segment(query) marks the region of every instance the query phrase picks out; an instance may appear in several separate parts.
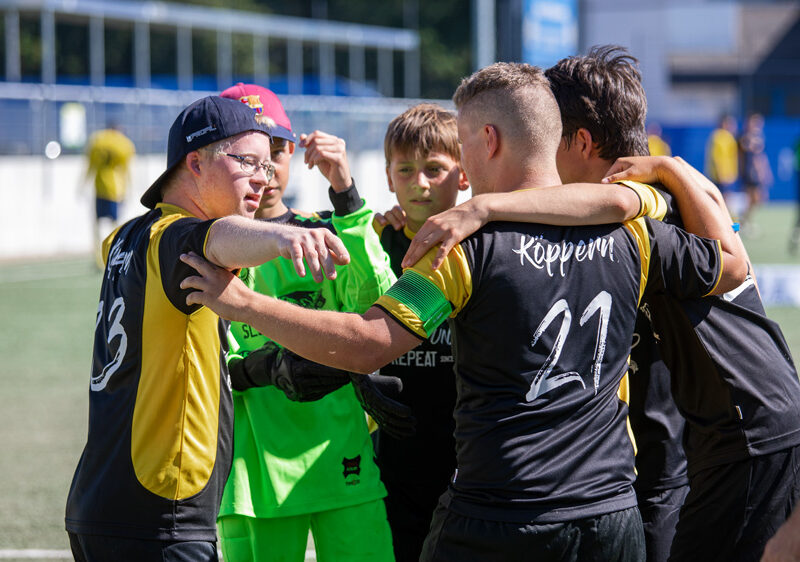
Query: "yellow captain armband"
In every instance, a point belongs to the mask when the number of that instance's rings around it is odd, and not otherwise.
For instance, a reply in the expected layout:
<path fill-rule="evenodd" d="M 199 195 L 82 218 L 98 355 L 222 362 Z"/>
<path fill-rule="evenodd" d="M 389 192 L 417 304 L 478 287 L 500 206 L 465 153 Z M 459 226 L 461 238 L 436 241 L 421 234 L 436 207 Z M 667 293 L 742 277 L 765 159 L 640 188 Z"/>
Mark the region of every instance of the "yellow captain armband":
<path fill-rule="evenodd" d="M 649 185 L 628 180 L 624 180 L 618 183 L 627 187 L 633 190 L 639 198 L 640 202 L 640 208 L 639 213 L 633 218 L 638 218 L 646 216 L 658 220 L 663 220 L 668 210 L 666 201 L 662 195 L 656 189 Z"/>

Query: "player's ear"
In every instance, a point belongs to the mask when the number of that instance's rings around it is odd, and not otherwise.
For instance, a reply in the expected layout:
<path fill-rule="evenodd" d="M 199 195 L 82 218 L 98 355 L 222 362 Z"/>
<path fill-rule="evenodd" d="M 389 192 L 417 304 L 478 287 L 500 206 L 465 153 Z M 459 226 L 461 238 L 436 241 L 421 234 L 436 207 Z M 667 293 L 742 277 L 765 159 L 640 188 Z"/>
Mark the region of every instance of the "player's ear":
<path fill-rule="evenodd" d="M 194 150 L 189 153 L 185 158 L 184 163 L 187 169 L 195 176 L 199 176 L 201 173 L 204 164 L 203 159 L 198 150 Z"/>
<path fill-rule="evenodd" d="M 295 151 L 296 145 L 295 143 L 290 141 L 289 143 L 288 141 L 288 146 L 289 154 L 292 155 L 293 155 Z"/>
<path fill-rule="evenodd" d="M 483 126 L 483 131 L 485 140 L 485 144 L 487 152 L 487 158 L 493 157 L 499 150 L 499 145 L 500 141 L 498 129 L 493 125 L 488 124 Z"/>
<path fill-rule="evenodd" d="M 470 186 L 469 181 L 463 167 L 459 166 L 459 180 L 458 187 L 459 191 L 463 191 L 468 190 Z"/>
<path fill-rule="evenodd" d="M 389 167 L 387 166 L 385 169 L 388 184 L 390 192 L 394 193 L 395 191 L 392 180 Z"/>
<path fill-rule="evenodd" d="M 581 157 L 585 160 L 588 160 L 592 155 L 592 153 L 595 149 L 593 139 L 590 131 L 585 128 L 579 128 L 575 135 L 574 141 Z"/>

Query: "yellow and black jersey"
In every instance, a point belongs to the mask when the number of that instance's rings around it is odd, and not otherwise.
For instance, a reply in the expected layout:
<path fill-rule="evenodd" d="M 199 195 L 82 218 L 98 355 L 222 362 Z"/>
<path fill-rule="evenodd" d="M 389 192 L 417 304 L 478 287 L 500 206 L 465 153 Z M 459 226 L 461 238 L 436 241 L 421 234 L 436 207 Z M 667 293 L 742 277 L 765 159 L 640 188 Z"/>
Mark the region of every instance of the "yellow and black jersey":
<path fill-rule="evenodd" d="M 400 401 L 412 408 L 417 419 L 417 431 L 412 437 L 397 439 L 379 430 L 376 439 L 376 454 L 382 480 L 389 486 L 393 484 L 404 487 L 404 493 L 410 496 L 417 487 L 438 488 L 435 498 L 444 490 L 455 469 L 455 449 L 453 412 L 456 398 L 456 388 L 450 330 L 449 324 L 445 322 L 440 325 L 416 347 L 380 369 L 381 374 L 400 377 L 404 385 L 399 397 Z M 381 245 L 390 257 L 391 265 L 398 278 L 402 275 L 401 262 L 410 246 L 414 233 L 406 228 L 399 232 L 390 227 L 379 229 Z M 431 496 L 434 507 L 436 500 Z"/>
<path fill-rule="evenodd" d="M 679 298 L 706 295 L 717 285 L 722 268 L 719 242 L 694 237 L 676 228 L 645 218 L 624 224 L 593 227 L 559 227 L 533 224 L 491 223 L 454 248 L 438 271 L 430 268 L 434 250 L 404 275 L 377 303 L 410 332 L 424 338 L 450 317 L 457 385 L 456 421 L 457 471 L 447 500 L 454 511 L 485 519 L 544 523 L 571 520 L 621 510 L 635 505 L 633 448 L 626 427 L 627 405 L 616 395 L 628 366 L 628 357 L 639 302 L 648 281 L 652 289 L 663 288 Z"/>
<path fill-rule="evenodd" d="M 192 251 L 203 256 L 211 221 L 202 221 L 176 207 L 160 203 L 155 209 L 121 226 L 104 243 L 105 268 L 97 314 L 91 378 L 88 439 L 72 483 L 66 508 L 66 529 L 74 533 L 170 540 L 216 540 L 215 521 L 224 484 L 230 468 L 232 429 L 232 401 L 224 358 L 226 325 L 209 308 L 185 305 L 188 291 L 179 289 L 180 282 L 194 271 L 178 259 L 181 253 Z"/>
<path fill-rule="evenodd" d="M 637 476 L 634 486 L 638 494 L 649 496 L 656 492 L 688 485 L 687 462 L 682 442 L 686 422 L 678 409 L 671 392 L 671 374 L 662 359 L 648 319 L 640 309 L 631 348 L 629 376 L 629 419 L 636 446 L 636 468 Z M 649 186 L 632 182 L 622 182 L 629 187 L 636 187 L 642 201 L 648 201 L 643 212 L 652 218 L 680 226 L 671 194 L 658 184 Z"/>
<path fill-rule="evenodd" d="M 649 320 L 653 336 L 658 342 L 658 351 L 671 374 L 673 396 L 679 410 L 686 420 L 683 441 L 690 475 L 707 468 L 777 451 L 800 444 L 800 382 L 788 346 L 779 326 L 767 317 L 754 280 L 749 277 L 741 286 L 723 295 L 700 299 L 677 299 L 663 290 L 654 290 L 647 295 L 642 306 Z M 682 224 L 672 199 L 665 195 L 669 210 L 663 221 L 676 225 Z"/>

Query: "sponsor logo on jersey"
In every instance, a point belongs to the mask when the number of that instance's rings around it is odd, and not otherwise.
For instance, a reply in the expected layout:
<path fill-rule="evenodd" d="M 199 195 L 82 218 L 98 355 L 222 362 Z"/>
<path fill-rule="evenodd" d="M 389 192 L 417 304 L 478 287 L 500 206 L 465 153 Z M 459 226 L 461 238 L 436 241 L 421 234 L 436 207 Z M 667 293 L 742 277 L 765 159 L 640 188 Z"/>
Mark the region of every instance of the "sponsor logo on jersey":
<path fill-rule="evenodd" d="M 410 351 L 392 361 L 391 365 L 394 365 L 417 368 L 433 368 L 445 363 L 453 363 L 453 357 L 451 354 L 443 355 L 442 352 L 451 350 L 451 334 L 449 325 L 445 324 L 439 326 L 429 338 L 428 343 L 438 347 L 440 349 L 425 349 L 429 346 L 422 345 L 423 348 Z"/>
<path fill-rule="evenodd" d="M 296 304 L 304 308 L 319 310 L 324 307 L 326 300 L 320 291 L 295 291 L 295 292 L 279 297 L 282 300 Z"/>
<path fill-rule="evenodd" d="M 360 473 L 361 456 L 359 455 L 353 458 L 343 457 L 342 461 L 343 469 L 343 476 L 345 480 L 345 485 L 351 486 L 360 483 L 360 479 L 358 477 Z"/>

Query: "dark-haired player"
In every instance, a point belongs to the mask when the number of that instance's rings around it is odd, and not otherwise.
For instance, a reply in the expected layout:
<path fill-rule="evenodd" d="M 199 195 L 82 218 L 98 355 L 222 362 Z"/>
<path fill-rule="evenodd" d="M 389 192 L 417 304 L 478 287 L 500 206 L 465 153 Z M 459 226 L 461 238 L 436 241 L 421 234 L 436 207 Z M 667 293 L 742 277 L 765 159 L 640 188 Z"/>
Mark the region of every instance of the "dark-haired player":
<path fill-rule="evenodd" d="M 210 305 L 225 316 L 246 321 L 266 335 L 309 358 L 360 372 L 370 372 L 412 348 L 450 316 L 458 391 L 455 415 L 458 470 L 447 493 L 441 498 L 421 560 L 522 560 L 534 553 L 539 560 L 641 560 L 644 554 L 642 529 L 633 488 L 633 450 L 626 429 L 627 406 L 616 395 L 625 372 L 638 302 L 648 280 L 651 290 L 668 290 L 681 297 L 724 291 L 740 284 L 746 273 L 746 260 L 721 250 L 719 241 L 701 239 L 659 222 L 642 220 L 625 224 L 578 228 L 506 223 L 487 226 L 455 249 L 436 272 L 430 266 L 431 252 L 422 264 L 405 271 L 400 280 L 363 315 L 306 310 L 253 292 L 229 274 L 193 256 L 182 257 L 202 273 L 185 281 L 183 286 L 200 289 L 186 300 Z M 455 95 L 463 166 L 476 193 L 558 184 L 555 156 L 562 134 L 557 105 L 541 70 L 527 65 L 497 63 L 464 80 Z M 720 233 L 729 228 L 701 193 L 688 194 L 696 204 L 708 206 L 709 226 Z"/>
<path fill-rule="evenodd" d="M 644 518 L 655 524 L 648 534 L 648 555 L 663 561 L 671 549 L 670 560 L 755 560 L 797 500 L 797 447 L 800 442 L 800 384 L 780 327 L 766 317 L 754 280 L 750 277 L 743 285 L 720 298 L 679 300 L 657 293 L 643 299 L 649 322 L 641 324 L 632 354 L 631 420 L 640 450 L 637 460 L 639 502 Z M 618 47 L 599 47 L 586 56 L 566 58 L 546 72 L 559 104 L 565 128 L 558 159 L 562 180 L 600 180 L 617 157 L 646 153 L 646 100 L 634 59 Z M 464 235 L 464 229 L 454 232 L 452 216 L 462 225 L 468 222 L 458 207 L 421 228 L 404 263 L 411 262 L 430 244 L 451 233 L 440 254 Z M 478 204 L 522 220 L 527 208 L 538 209 L 525 193 L 516 193 L 469 202 L 470 215 L 486 218 L 485 208 L 472 212 Z M 670 529 L 682 495 L 682 457 L 677 439 L 681 434 L 681 421 L 668 397 L 666 368 L 671 372 L 671 391 L 680 413 L 687 419 L 683 437 L 691 489 L 683 505 L 673 542 Z M 668 167 L 659 178 L 667 183 L 674 173 L 692 175 L 727 215 L 721 194 L 710 182 L 682 161 L 661 160 Z M 671 201 L 664 220 L 680 224 L 681 219 L 694 231 L 702 227 L 703 216 L 694 205 L 677 197 L 678 210 Z M 643 176 L 633 169 L 613 179 L 654 180 L 651 168 Z M 746 256 L 740 241 L 729 226 L 726 236 Z M 657 349 L 648 334 L 651 330 L 660 344 Z"/>

